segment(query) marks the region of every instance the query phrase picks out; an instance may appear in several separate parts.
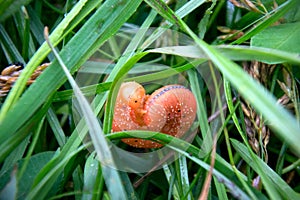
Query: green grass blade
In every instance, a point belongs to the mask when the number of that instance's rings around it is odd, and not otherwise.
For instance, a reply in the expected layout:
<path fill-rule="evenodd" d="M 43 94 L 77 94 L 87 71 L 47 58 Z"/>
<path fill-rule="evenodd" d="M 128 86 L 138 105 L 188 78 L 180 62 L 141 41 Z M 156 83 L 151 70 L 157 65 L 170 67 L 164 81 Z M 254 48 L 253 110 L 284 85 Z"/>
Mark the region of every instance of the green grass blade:
<path fill-rule="evenodd" d="M 61 151 L 57 152 L 57 155 L 48 162 L 39 172 L 35 178 L 30 192 L 33 197 L 38 196 L 40 192 L 43 195 L 47 195 L 43 193 L 45 193 L 50 190 L 58 176 L 63 172 L 65 166 L 73 156 L 76 156 L 84 147 L 79 147 L 82 142 L 81 138 L 85 136 L 83 135 L 79 136 L 77 131 L 75 130 L 74 132 L 69 138 L 67 142 L 64 146 Z M 55 167 L 58 166 L 60 167 Z"/>
<path fill-rule="evenodd" d="M 275 172 L 262 160 L 257 156 L 255 154 L 256 160 L 259 162 L 253 162 L 253 160 L 250 154 L 245 145 L 237 141 L 232 139 L 231 141 L 233 145 L 233 146 L 240 155 L 254 170 L 258 172 L 258 168 L 262 168 L 262 173 L 268 177 L 277 190 L 282 196 L 282 198 L 293 199 L 299 199 L 300 195 L 293 190 L 279 175 Z"/>
<path fill-rule="evenodd" d="M 26 157 L 24 159 L 24 163 L 23 161 L 22 167 L 18 172 L 18 178 L 19 182 L 20 180 L 24 174 L 27 169 L 28 164 L 30 159 L 31 158 L 35 148 L 38 142 L 39 137 L 41 134 L 41 132 L 42 126 L 45 120 L 44 119 L 46 118 L 43 118 L 38 125 L 36 129 L 33 134 L 32 140 L 28 149 L 26 153 Z M 25 151 L 25 148 L 24 149 Z"/>
<path fill-rule="evenodd" d="M 257 162 L 251 149 L 250 145 L 249 145 L 245 135 L 241 128 L 237 117 L 235 112 L 233 108 L 233 103 L 231 94 L 231 90 L 229 82 L 225 80 L 224 87 L 225 85 L 225 92 L 229 110 L 232 115 L 232 118 L 235 125 L 237 129 L 245 144 L 247 144 L 247 148 L 251 155 L 254 162 Z M 261 173 L 261 178 L 265 186 L 268 193 L 272 195 L 269 196 L 273 199 L 279 198 L 279 195 L 272 185 L 272 184 L 265 175 L 262 170 L 259 166 L 257 170 Z M 256 199 L 256 198 L 253 193 L 250 189 L 245 183 L 241 181 L 244 186 L 249 194 L 252 198 L 252 199 Z"/>
<path fill-rule="evenodd" d="M 277 133 L 280 138 L 284 140 L 295 150 L 298 155 L 300 155 L 300 147 L 297 142 L 300 141 L 300 127 L 298 121 L 285 109 L 281 105 L 277 104 L 276 99 L 251 77 L 236 64 L 225 57 L 203 41 L 199 39 L 181 19 L 177 17 L 175 13 L 162 1 L 147 0 L 148 4 L 156 9 L 164 17 L 177 25 L 191 36 L 196 43 L 221 72 L 233 85 L 240 93 L 243 97 L 253 105 L 257 111 L 259 111 L 269 123 L 271 128 Z M 295 3 L 293 0 L 288 3 Z"/>
<path fill-rule="evenodd" d="M 63 170 L 66 165 L 70 160 L 72 158 L 78 154 L 78 153 L 84 149 L 83 145 L 81 148 L 76 149 L 72 151 L 67 155 L 66 155 L 60 160 L 59 158 L 61 157 L 57 156 L 49 162 L 42 169 L 38 174 L 35 179 L 32 187 L 30 191 L 26 197 L 26 199 L 30 200 L 31 199 L 41 199 L 45 198 L 48 193 L 51 189 L 54 184 L 63 171 Z M 42 178 L 43 179 L 40 179 L 41 173 L 43 173 Z"/>
<path fill-rule="evenodd" d="M 233 44 L 240 44 L 246 41 L 261 31 L 273 24 L 277 21 L 285 14 L 295 6 L 298 2 L 299 4 L 298 0 L 289 0 L 285 2 L 277 8 L 272 11 L 272 13 L 268 13 L 263 17 L 263 21 L 256 25 L 249 31 L 241 37 L 232 43 Z"/>
<path fill-rule="evenodd" d="M 174 169 L 171 165 L 167 166 L 169 165 L 163 165 L 163 167 L 164 173 L 166 177 L 169 184 L 169 186 L 168 199 L 172 199 L 172 195 L 173 197 L 173 199 L 179 199 L 180 197 L 179 192 L 177 188 L 175 183 L 176 181 L 176 177 L 177 176 L 173 175 L 174 171 Z"/>
<path fill-rule="evenodd" d="M 25 139 L 19 145 L 19 146 L 15 148 L 5 160 L 1 168 L 0 174 L 0 178 L 1 177 L 10 169 L 16 164 L 16 162 L 22 158 L 28 145 L 29 139 L 29 137 Z"/>
<path fill-rule="evenodd" d="M 111 86 L 111 82 L 108 82 L 104 83 L 100 83 L 96 85 L 92 85 L 84 87 L 81 88 L 81 90 L 85 96 L 88 96 L 96 94 L 94 93 L 99 94 L 105 92 L 109 90 Z M 65 91 L 60 91 L 56 92 L 52 100 L 54 102 L 70 100 L 74 95 L 74 91 L 72 90 L 63 90 Z"/>
<path fill-rule="evenodd" d="M 220 183 L 216 177 L 213 177 L 213 180 L 216 187 L 217 192 L 219 199 L 226 200 L 228 200 L 228 195 L 226 193 L 226 187 L 222 184 Z"/>
<path fill-rule="evenodd" d="M 157 132 L 143 131 L 132 131 L 128 132 L 117 132 L 106 136 L 110 139 L 114 139 L 127 138 L 136 137 L 154 139 L 163 143 L 165 143 L 172 149 L 195 162 L 206 170 L 208 171 L 210 169 L 210 165 L 206 163 L 202 160 L 203 151 L 187 142 L 178 138 L 173 137 L 169 135 Z M 213 175 L 217 177 L 217 179 L 227 187 L 233 195 L 239 196 L 243 199 L 250 199 L 246 193 L 240 188 L 241 187 L 232 181 L 236 179 L 232 172 L 230 168 L 223 164 L 220 157 L 216 156 L 215 168 L 213 171 Z M 232 176 L 234 177 L 229 177 Z"/>
<path fill-rule="evenodd" d="M 62 128 L 60 125 L 59 121 L 53 109 L 51 107 L 48 111 L 46 116 L 50 126 L 51 127 L 53 132 L 60 147 L 63 147 L 66 142 L 66 137 Z"/>
<path fill-rule="evenodd" d="M 274 49 L 259 47 L 253 47 L 238 45 L 240 46 L 234 45 L 218 45 L 220 46 L 215 46 L 216 50 L 223 54 L 226 57 L 230 59 L 235 61 L 250 60 L 255 60 L 271 64 L 277 63 L 288 62 L 300 65 L 300 59 L 298 55 L 298 54 L 286 52 L 287 51 L 282 51 Z"/>
<path fill-rule="evenodd" d="M 55 50 L 51 43 L 47 41 L 67 77 L 69 82 L 73 88 L 76 99 L 74 103 L 76 108 L 78 108 L 80 115 L 85 119 L 93 145 L 97 154 L 97 156 L 101 163 L 102 167 L 103 176 L 106 182 L 106 184 L 112 198 L 115 199 L 120 199 L 126 195 L 124 188 L 118 173 L 115 169 L 115 165 L 113 160 L 112 154 L 103 133 L 102 129 L 87 100 L 81 92 L 79 87 L 74 79 L 63 62 L 59 55 Z M 49 40 L 48 35 L 47 36 L 46 40 Z M 113 191 L 119 191 L 117 193 Z"/>
<path fill-rule="evenodd" d="M 21 126 L 18 130 L 14 132 L 14 136 L 6 137 L 8 138 L 1 143 L 0 144 L 1 151 L 0 154 L 0 162 L 4 160 L 16 146 L 20 143 L 27 137 L 30 135 L 32 127 L 40 122 L 47 111 L 50 104 L 48 101 L 46 104 L 41 107 L 35 115 L 31 118 L 30 119 L 25 126 Z M 0 134 L 2 133 L 3 135 L 3 132 L 0 132 Z"/>
<path fill-rule="evenodd" d="M 181 186 L 183 195 L 189 199 L 191 199 L 191 193 L 189 192 L 189 188 L 190 186 L 188 176 L 189 178 L 188 167 L 186 157 L 182 156 L 178 158 L 179 163 L 179 167 L 181 179 L 181 183 L 179 183 L 183 186 Z"/>
<path fill-rule="evenodd" d="M 274 49 L 259 47 L 240 46 L 226 45 L 220 45 L 218 46 L 212 46 L 226 57 L 232 60 L 237 61 L 252 60 L 256 60 L 272 64 L 277 63 L 288 62 L 300 65 L 300 59 L 298 54 Z M 208 59 L 207 55 L 200 49 L 196 46 L 174 46 L 170 47 L 157 48 L 149 51 L 152 52 L 167 54 L 177 55 L 190 58 Z"/>
<path fill-rule="evenodd" d="M 2 22 L 8 17 L 16 12 L 17 10 L 21 8 L 21 6 L 26 5 L 31 1 L 33 0 L 3 0 L 1 1 L 0 2 L 0 13 L 1 19 L 0 17 L 0 22 Z"/>
<path fill-rule="evenodd" d="M 117 31 L 136 9 L 141 1 L 140 0 L 133 3 L 133 1 L 118 5 L 117 1 L 110 1 L 102 5 L 99 9 L 72 39 L 64 48 L 61 52 L 61 57 L 65 60 L 67 60 L 66 64 L 69 66 L 72 72 L 76 71 L 97 48 L 113 34 Z M 29 88 L 17 103 L 7 114 L 0 125 L 3 132 L 0 133 L 0 139 L 1 143 L 10 137 L 14 137 L 13 135 L 34 113 L 57 89 L 66 79 L 63 74 L 62 70 L 60 70 L 57 62 L 53 62 L 51 66 L 43 72 L 43 74 L 38 78 L 34 84 L 29 87 Z M 99 21 L 104 21 L 100 29 L 96 26 L 99 25 Z M 114 10 L 107 10 L 106 7 L 112 7 Z M 22 106 L 25 104 L 29 106 L 26 107 Z M 78 49 L 78 51 L 74 51 L 74 49 Z M 33 99 L 35 99 L 33 104 L 32 105 Z M 38 54 L 37 56 L 42 56 Z"/>
<path fill-rule="evenodd" d="M 103 129 L 104 133 L 109 133 L 111 132 L 111 128 L 113 116 L 115 101 L 114 99 L 116 99 L 118 91 L 125 74 L 130 70 L 137 61 L 149 53 L 145 52 L 144 52 L 132 56 L 126 63 L 117 73 L 115 77 L 115 80 L 112 82 L 110 91 L 108 97 L 107 105 L 106 106 L 107 112 L 105 112 L 104 123 L 103 121 L 104 126 Z"/>
<path fill-rule="evenodd" d="M 231 61 L 223 56 L 219 54 L 210 47 L 202 42 L 198 42 L 199 46 L 203 46 L 202 47 L 210 58 L 223 74 L 234 86 L 242 95 L 246 99 L 260 112 L 261 112 L 270 125 L 271 128 L 276 131 L 281 138 L 287 141 L 288 144 L 295 149 L 300 156 L 300 146 L 295 142 L 300 140 L 300 136 L 298 133 L 300 132 L 300 128 L 296 119 L 286 110 L 280 105 L 276 101 L 274 97 L 268 92 L 259 84 L 255 81 L 245 72 L 236 64 Z"/>
<path fill-rule="evenodd" d="M 14 44 L 12 40 L 9 35 L 1 24 L 0 25 L 0 33 L 1 45 L 5 52 L 7 52 L 6 54 L 7 60 L 10 60 L 11 62 L 15 62 L 17 61 L 22 63 L 26 63 L 25 62 L 23 58 L 17 48 Z"/>
<path fill-rule="evenodd" d="M 17 101 L 19 97 L 25 88 L 26 84 L 27 81 L 36 68 L 43 60 L 50 51 L 48 47 L 47 48 L 46 43 L 43 43 L 42 45 L 32 58 L 28 63 L 26 67 L 20 75 L 14 86 L 11 90 L 6 99 L 0 111 L 0 126 L 2 122 L 7 113 L 11 108 Z M 73 8 L 73 9 L 54 31 L 51 35 L 50 39 L 55 45 L 62 39 L 61 36 L 65 30 L 68 25 L 77 14 L 82 8 L 86 2 L 83 0 L 76 4 L 78 5 Z"/>
<path fill-rule="evenodd" d="M 99 162 L 95 157 L 95 155 L 97 154 L 93 153 L 87 158 L 84 169 L 84 182 L 83 191 L 90 191 L 93 193 L 85 193 L 83 194 L 81 199 L 83 200 L 94 199 L 100 199 L 102 195 L 101 193 L 98 193 L 97 192 L 98 189 L 100 189 L 100 192 L 103 190 L 103 185 L 99 188 L 96 187 L 99 186 L 97 182 L 100 181 L 97 179 L 102 179 L 101 166 L 100 168 Z M 97 197 L 98 195 L 98 198 L 94 198 Z"/>

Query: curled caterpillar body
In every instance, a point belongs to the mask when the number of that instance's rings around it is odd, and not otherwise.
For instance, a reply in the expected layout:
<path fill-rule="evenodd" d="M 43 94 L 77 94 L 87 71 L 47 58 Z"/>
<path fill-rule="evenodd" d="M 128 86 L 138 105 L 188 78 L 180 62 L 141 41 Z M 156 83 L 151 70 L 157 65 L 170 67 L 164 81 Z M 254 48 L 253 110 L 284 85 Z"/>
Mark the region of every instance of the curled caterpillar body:
<path fill-rule="evenodd" d="M 183 86 L 179 85 L 170 85 L 161 88 L 153 93 L 148 100 L 146 104 L 147 115 L 145 115 L 145 119 L 148 123 L 148 127 L 154 127 L 156 123 L 156 119 L 158 114 L 161 116 L 161 120 L 165 122 L 164 126 L 162 127 L 161 132 L 175 136 L 179 137 L 187 131 L 190 127 L 194 121 L 196 116 L 196 109 L 197 107 L 195 98 L 191 91 Z M 163 105 L 162 110 L 157 109 L 156 105 Z"/>
<path fill-rule="evenodd" d="M 147 130 L 160 132 L 174 136 L 179 137 L 188 131 L 195 119 L 197 106 L 195 98 L 192 92 L 183 86 L 179 85 L 171 85 L 165 86 L 157 90 L 151 95 L 146 95 L 144 88 L 139 84 L 135 82 L 128 82 L 122 84 L 118 95 L 114 113 L 113 128 L 113 132 L 131 130 Z M 121 140 L 125 143 L 138 148 L 160 148 L 162 145 L 156 142 L 150 140 L 131 138 Z"/>

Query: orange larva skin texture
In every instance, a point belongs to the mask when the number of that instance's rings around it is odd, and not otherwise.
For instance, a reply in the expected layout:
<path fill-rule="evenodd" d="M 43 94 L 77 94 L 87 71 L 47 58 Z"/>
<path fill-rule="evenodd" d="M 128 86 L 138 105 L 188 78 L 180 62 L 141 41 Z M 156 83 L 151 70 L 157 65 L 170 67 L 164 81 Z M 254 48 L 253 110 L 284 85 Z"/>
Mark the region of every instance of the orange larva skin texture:
<path fill-rule="evenodd" d="M 179 137 L 188 131 L 195 119 L 197 106 L 195 98 L 191 91 L 180 85 L 167 85 L 157 90 L 150 95 L 146 95 L 144 88 L 139 84 L 135 82 L 126 82 L 121 85 L 118 95 L 115 108 L 113 124 L 113 132 L 131 130 L 147 130 L 160 132 Z M 155 141 L 133 138 L 122 139 L 122 141 L 129 145 L 139 148 L 158 148 L 163 146 Z"/>

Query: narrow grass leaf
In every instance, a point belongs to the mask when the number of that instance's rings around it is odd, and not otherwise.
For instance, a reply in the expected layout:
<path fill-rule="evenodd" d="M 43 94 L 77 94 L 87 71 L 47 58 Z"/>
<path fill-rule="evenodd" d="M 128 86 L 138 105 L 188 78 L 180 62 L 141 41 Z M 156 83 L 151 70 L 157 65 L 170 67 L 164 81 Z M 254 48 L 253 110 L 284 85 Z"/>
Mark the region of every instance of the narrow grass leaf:
<path fill-rule="evenodd" d="M 249 144 L 248 143 L 245 133 L 241 129 L 239 121 L 236 115 L 235 110 L 233 107 L 233 103 L 232 99 L 230 83 L 226 80 L 225 79 L 224 83 L 226 99 L 227 100 L 228 108 L 232 116 L 233 121 L 237 129 L 245 144 L 247 144 L 247 148 L 251 155 L 252 156 L 254 155 Z M 272 192 L 273 188 L 272 186 L 267 186 L 272 183 L 269 182 L 271 181 L 268 181 L 264 174 L 261 174 L 261 178 L 264 182 L 264 184 L 268 187 L 267 190 L 270 193 L 272 193 L 276 194 L 276 190 L 275 192 Z M 240 180 L 244 187 L 251 197 L 253 199 L 257 199 L 257 198 L 246 183 L 242 180 Z M 261 168 L 258 168 L 259 172 L 263 172 Z M 252 158 L 256 163 L 255 157 L 252 157 Z M 233 168 L 237 170 L 235 166 Z"/>
<path fill-rule="evenodd" d="M 188 73 L 191 85 L 191 89 L 197 101 L 197 115 L 201 132 L 202 137 L 204 142 L 200 145 L 202 145 L 202 149 L 207 153 L 211 152 L 212 142 L 212 136 L 210 126 L 208 120 L 208 116 L 206 104 L 205 104 L 203 99 L 204 99 L 202 92 L 203 87 L 200 86 L 196 71 L 191 69 Z"/>
<path fill-rule="evenodd" d="M 86 123 L 89 130 L 89 134 L 90 136 L 99 160 L 102 165 L 102 170 L 105 181 L 110 194 L 113 199 L 120 199 L 126 195 L 123 185 L 118 173 L 115 169 L 116 168 L 114 162 L 111 152 L 105 137 L 104 136 L 102 129 L 87 100 L 81 92 L 79 88 L 68 69 L 63 62 L 59 55 L 55 50 L 49 40 L 47 33 L 48 29 L 45 29 L 46 39 L 53 52 L 55 56 L 62 68 L 68 79 L 74 91 L 75 96 L 77 101 L 73 102 L 78 105 L 75 105 L 76 108 L 79 108 L 79 112 L 80 112 L 83 118 L 85 118 Z M 119 191 L 117 193 L 113 191 Z"/>
<path fill-rule="evenodd" d="M 70 160 L 71 159 L 84 149 L 83 145 L 82 147 L 75 149 L 77 150 L 71 149 L 71 151 L 66 155 L 62 156 L 61 157 L 62 153 L 58 153 L 61 155 L 57 155 L 42 168 L 34 179 L 34 181 L 31 187 L 30 191 L 26 197 L 26 199 L 30 200 L 33 199 L 41 199 L 45 198 L 48 193 L 61 175 L 64 169 L 64 168 Z"/>
<path fill-rule="evenodd" d="M 46 43 L 43 43 L 41 47 L 39 49 L 34 55 L 28 63 L 26 67 L 20 75 L 7 97 L 0 111 L 0 126 L 7 113 L 14 104 L 16 103 L 24 89 L 25 89 L 26 83 L 29 78 L 34 71 L 35 69 L 43 60 L 50 51 L 48 47 L 47 48 Z M 51 35 L 50 38 L 52 42 L 56 45 L 58 42 L 62 40 L 61 36 L 65 30 L 68 25 L 72 20 L 75 17 L 85 4 L 86 0 L 81 0 L 64 19 L 57 27 Z"/>
<path fill-rule="evenodd" d="M 137 194 L 127 173 L 122 171 L 119 172 L 119 173 L 123 184 L 125 189 L 127 193 L 127 199 L 132 200 L 136 200 L 141 199 L 139 195 Z"/>
<path fill-rule="evenodd" d="M 3 0 L 5 1 L 0 1 L 0 13 L 1 19 L 0 17 L 0 22 L 3 22 L 6 18 L 10 16 L 20 9 L 22 5 L 23 6 L 26 5 L 32 1 L 33 0 Z"/>
<path fill-rule="evenodd" d="M 143 131 L 131 131 L 129 132 L 118 132 L 111 134 L 105 136 L 111 140 L 125 138 L 130 138 L 132 137 L 153 139 L 167 145 L 169 147 L 194 161 L 206 170 L 209 171 L 210 165 L 203 161 L 203 156 L 204 154 L 202 150 L 191 144 L 185 141 L 175 137 L 165 134 L 157 132 Z M 213 171 L 213 175 L 223 184 L 228 188 L 233 195 L 239 196 L 240 198 L 251 199 L 243 190 L 243 186 L 239 182 L 236 177 L 235 173 L 233 171 L 231 166 L 220 156 L 216 154 L 215 167 Z M 262 199 L 266 199 L 265 196 L 258 192 L 255 192 L 258 197 Z M 241 177 L 246 180 L 246 178 L 241 172 L 240 175 Z M 151 137 L 148 136 L 151 135 Z"/>
<path fill-rule="evenodd" d="M 300 154 L 300 147 L 297 141 L 300 141 L 300 128 L 299 124 L 295 118 L 285 109 L 281 105 L 277 104 L 276 99 L 259 84 L 237 65 L 221 54 L 216 51 L 215 49 L 198 38 L 182 20 L 176 16 L 176 15 L 163 1 L 155 2 L 152 0 L 147 0 L 148 4 L 156 9 L 162 16 L 171 21 L 176 21 L 176 23 L 179 27 L 190 35 L 201 49 L 210 59 L 222 73 L 234 86 L 246 100 L 247 100 L 260 112 L 261 112 L 265 119 L 267 119 L 269 124 L 272 129 L 296 151 L 299 156 Z M 285 8 L 293 5 L 296 2 L 292 0 L 287 2 L 287 6 L 283 8 Z M 164 13 L 167 11 L 169 14 Z"/>
<path fill-rule="evenodd" d="M 8 61 L 14 62 L 19 61 L 17 62 L 25 63 L 24 59 L 23 58 L 15 45 L 10 37 L 11 36 L 7 33 L 2 24 L 0 24 L 0 33 L 1 45 L 5 52 L 6 52 L 6 56 Z"/>
<path fill-rule="evenodd" d="M 28 14 L 30 18 L 30 28 L 32 35 L 37 41 L 40 45 L 44 42 L 43 32 L 44 26 L 41 21 L 35 10 L 30 6 L 30 5 L 26 7 L 28 12 Z M 54 58 L 52 54 L 52 57 L 48 58 L 51 60 Z"/>
<path fill-rule="evenodd" d="M 200 149 L 180 139 L 173 137 L 169 135 L 160 133 L 159 132 L 139 131 L 131 131 L 129 135 L 125 132 L 119 132 L 112 134 L 111 133 L 108 137 L 111 139 L 116 139 L 132 137 L 137 137 L 146 138 L 150 136 L 148 135 L 152 135 L 152 139 L 155 139 L 159 141 L 164 141 L 162 142 L 167 143 L 171 142 L 170 145 L 168 143 L 168 147 L 183 155 L 184 156 L 189 158 L 202 167 L 206 170 L 209 171 L 210 169 L 210 165 L 201 160 L 198 156 L 202 154 Z M 238 197 L 242 199 L 250 199 L 248 195 L 237 185 L 231 180 L 225 176 L 222 172 L 218 171 L 218 169 L 214 169 L 213 174 L 220 182 L 224 184 L 235 197 Z M 216 162 L 217 164 L 219 158 L 216 155 Z M 189 148 L 186 147 L 188 146 Z"/>
<path fill-rule="evenodd" d="M 39 123 L 43 120 L 42 119 L 47 111 L 49 106 L 50 106 L 50 102 L 48 101 L 43 105 L 33 117 L 28 120 L 26 125 L 25 126 L 21 126 L 18 130 L 15 131 L 13 135 L 9 135 L 11 136 L 6 138 L 8 139 L 2 141 L 0 144 L 0 150 L 1 148 L 0 155 L 0 162 L 4 160 L 23 140 L 31 134 L 32 128 L 34 125 Z M 14 127 L 10 127 L 11 129 Z M 4 132 L 0 132 L 0 134 L 2 133 Z"/>
<path fill-rule="evenodd" d="M 230 59 L 235 61 L 250 60 L 258 60 L 258 61 L 267 63 L 272 64 L 286 62 L 294 63 L 295 64 L 300 65 L 300 59 L 298 55 L 298 54 L 279 50 L 261 47 L 253 47 L 238 45 L 218 45 L 220 46 L 215 46 L 216 50 L 221 53 L 226 57 Z"/>
<path fill-rule="evenodd" d="M 231 140 L 234 148 L 247 163 L 249 165 L 257 172 L 258 172 L 258 168 L 261 168 L 263 173 L 272 181 L 272 183 L 277 190 L 282 196 L 282 198 L 293 199 L 299 199 L 300 195 L 293 190 L 279 175 L 275 172 L 262 160 L 257 156 L 255 154 L 256 160 L 259 162 L 253 162 L 253 160 L 250 154 L 245 145 L 236 140 L 232 139 Z"/>
<path fill-rule="evenodd" d="M 163 167 L 164 173 L 169 184 L 169 186 L 168 199 L 172 199 L 172 194 L 174 199 L 179 199 L 179 193 L 177 188 L 175 184 L 176 176 L 173 175 L 174 172 L 170 170 L 173 169 L 171 165 L 167 166 L 169 165 L 163 165 Z"/>
<path fill-rule="evenodd" d="M 184 156 L 180 156 L 178 160 L 179 162 L 180 172 L 181 178 L 181 182 L 183 195 L 187 197 L 188 200 L 192 199 L 191 193 L 189 191 L 190 184 L 189 181 L 188 165 L 187 164 L 186 157 Z"/>
<path fill-rule="evenodd" d="M 95 159 L 96 154 L 95 153 L 95 152 L 88 157 L 85 163 L 84 172 L 84 184 L 83 189 L 84 193 L 82 196 L 82 200 L 94 199 L 92 198 L 98 195 L 100 195 L 101 198 L 101 194 L 95 194 L 94 192 L 97 186 L 99 185 L 96 185 L 96 180 L 98 177 L 102 179 L 100 166 L 99 164 L 99 160 Z M 99 175 L 99 171 L 100 169 L 100 173 Z"/>
<path fill-rule="evenodd" d="M 96 85 L 92 85 L 84 87 L 81 88 L 81 92 L 86 96 L 90 96 L 96 94 L 94 93 L 99 94 L 105 92 L 109 90 L 111 86 L 111 82 L 107 82 L 103 83 L 100 83 Z M 56 92 L 52 100 L 54 102 L 64 101 L 72 99 L 74 96 L 74 91 L 72 90 L 63 90 L 65 91 L 60 91 Z"/>
<path fill-rule="evenodd" d="M 177 10 L 176 11 L 175 13 L 181 18 L 185 17 L 186 16 L 200 6 L 205 3 L 206 3 L 206 0 L 193 0 L 186 2 L 184 5 Z"/>
<path fill-rule="evenodd" d="M 120 28 L 133 13 L 141 2 L 141 0 L 131 1 L 124 4 L 119 4 L 117 0 L 108 1 L 101 6 L 97 11 L 84 25 L 62 50 L 61 57 L 66 61 L 72 72 L 75 72 L 99 47 L 105 41 Z M 57 89 L 61 86 L 66 79 L 64 76 L 63 72 L 59 67 L 58 63 L 54 61 L 29 88 L 16 104 L 7 114 L 0 125 L 3 132 L 0 133 L 0 145 L 7 139 L 15 137 L 14 133 L 21 127 L 23 126 L 25 122 L 31 118 L 32 116 L 47 99 L 54 94 Z M 46 46 L 44 52 L 38 51 L 33 62 L 38 62 L 42 56 L 48 54 Z M 108 8 L 114 8 L 112 9 L 106 9 Z"/>
<path fill-rule="evenodd" d="M 5 160 L 2 166 L 1 165 L 0 177 L 1 177 L 10 169 L 14 166 L 16 162 L 20 160 L 23 156 L 28 145 L 29 139 L 29 137 L 25 139 L 20 143 L 10 154 Z"/>
<path fill-rule="evenodd" d="M 251 30 L 246 33 L 241 37 L 234 41 L 232 44 L 240 44 L 250 39 L 250 38 L 266 28 L 273 24 L 278 20 L 298 3 L 299 3 L 298 0 L 288 0 L 279 6 L 275 9 L 270 12 L 272 13 L 266 13 L 264 17 L 262 17 L 263 20 L 259 23 L 254 26 Z"/>
<path fill-rule="evenodd" d="M 217 46 L 211 46 L 228 58 L 235 61 L 250 60 L 257 60 L 263 62 L 270 63 L 274 63 L 289 62 L 300 65 L 300 59 L 298 54 L 270 48 L 258 47 L 253 47 L 237 45 L 221 45 Z M 207 55 L 200 49 L 196 46 L 173 46 L 171 47 L 166 47 L 149 50 L 149 52 L 177 55 L 183 57 L 203 59 L 208 59 Z"/>
<path fill-rule="evenodd" d="M 31 142 L 28 149 L 27 148 L 26 156 L 23 160 L 22 167 L 19 169 L 18 174 L 18 182 L 23 176 L 25 171 L 26 171 L 28 164 L 36 146 L 37 146 L 38 140 L 41 134 L 41 132 L 45 119 L 44 117 L 40 122 L 36 128 L 33 133 L 33 137 L 31 138 Z"/>
<path fill-rule="evenodd" d="M 83 172 L 81 168 L 81 166 L 79 166 L 73 171 L 72 176 L 72 177 L 74 184 L 74 191 L 75 195 L 74 193 L 75 200 L 80 200 L 83 195 L 81 192 L 81 191 L 83 187 Z M 57 195 L 55 196 L 49 199 L 51 199 L 51 200 L 55 199 L 55 198 L 60 195 Z M 61 194 L 64 195 L 66 194 Z"/>
<path fill-rule="evenodd" d="M 228 196 L 226 192 L 226 187 L 222 184 L 220 183 L 216 177 L 213 177 L 213 181 L 215 185 L 218 196 L 218 198 L 224 200 L 228 200 Z"/>
<path fill-rule="evenodd" d="M 33 42 L 30 37 L 29 21 L 29 17 L 27 11 L 25 7 L 21 7 L 23 8 L 21 9 L 13 15 L 13 19 L 16 25 L 17 28 L 18 26 L 17 34 L 19 34 L 20 39 L 22 43 L 22 56 L 24 60 L 28 60 L 29 54 L 29 52 L 33 54 L 34 50 L 34 46 Z"/>
<path fill-rule="evenodd" d="M 199 59 L 186 64 L 184 64 L 181 66 L 170 68 L 168 66 L 168 69 L 159 71 L 154 73 L 144 75 L 140 75 L 132 78 L 128 78 L 124 80 L 126 81 L 135 81 L 143 83 L 144 82 L 159 80 L 170 77 L 176 75 L 193 68 L 197 65 L 201 64 L 207 61 L 205 60 L 207 59 Z"/>
<path fill-rule="evenodd" d="M 107 112 L 105 112 L 104 120 L 103 122 L 104 126 L 103 129 L 104 133 L 110 133 L 111 128 L 112 124 L 113 114 L 114 109 L 115 101 L 116 98 L 123 79 L 124 79 L 124 75 L 126 75 L 128 71 L 132 68 L 135 63 L 143 57 L 149 53 L 147 52 L 144 52 L 140 53 L 133 55 L 130 58 L 115 75 L 114 80 L 111 85 L 110 92 L 109 91 L 106 107 Z"/>
<path fill-rule="evenodd" d="M 62 147 L 64 146 L 66 142 L 66 138 L 65 134 L 63 130 L 55 113 L 51 107 L 48 111 L 46 116 L 50 126 L 51 127 L 53 132 L 60 147 Z"/>

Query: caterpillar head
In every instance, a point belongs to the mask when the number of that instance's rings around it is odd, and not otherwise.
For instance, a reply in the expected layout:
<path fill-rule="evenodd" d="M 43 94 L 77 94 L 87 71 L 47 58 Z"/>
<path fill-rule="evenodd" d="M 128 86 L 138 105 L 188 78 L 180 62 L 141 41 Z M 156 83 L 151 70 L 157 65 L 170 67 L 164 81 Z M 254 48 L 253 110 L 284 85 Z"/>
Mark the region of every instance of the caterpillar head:
<path fill-rule="evenodd" d="M 142 85 L 141 85 L 136 82 L 126 82 L 121 85 L 117 100 L 117 102 L 122 102 L 127 106 L 129 107 L 130 112 L 130 116 L 133 122 L 137 123 L 138 125 L 143 126 L 144 122 L 143 117 L 145 113 L 144 106 L 146 99 L 148 98 L 146 94 L 145 90 Z"/>
<path fill-rule="evenodd" d="M 129 97 L 128 102 L 129 107 L 133 110 L 143 109 L 145 101 L 146 96 L 144 88 L 140 85 L 139 86 L 135 88 L 135 89 Z"/>
<path fill-rule="evenodd" d="M 129 107 L 133 110 L 139 109 L 144 107 L 143 106 L 145 101 L 146 94 L 145 93 L 145 89 L 139 84 L 135 82 L 126 82 L 121 85 L 120 90 L 118 95 L 118 99 L 122 101 L 122 102 L 126 102 Z"/>

